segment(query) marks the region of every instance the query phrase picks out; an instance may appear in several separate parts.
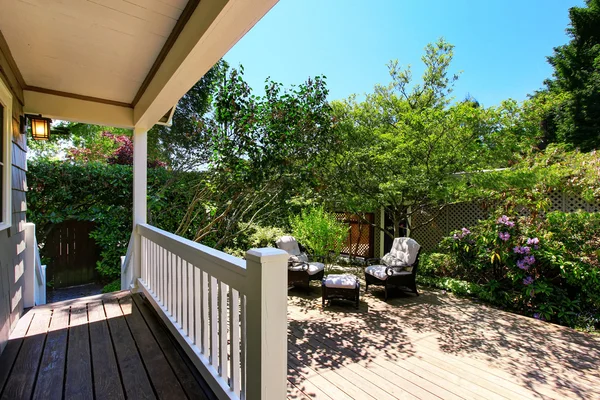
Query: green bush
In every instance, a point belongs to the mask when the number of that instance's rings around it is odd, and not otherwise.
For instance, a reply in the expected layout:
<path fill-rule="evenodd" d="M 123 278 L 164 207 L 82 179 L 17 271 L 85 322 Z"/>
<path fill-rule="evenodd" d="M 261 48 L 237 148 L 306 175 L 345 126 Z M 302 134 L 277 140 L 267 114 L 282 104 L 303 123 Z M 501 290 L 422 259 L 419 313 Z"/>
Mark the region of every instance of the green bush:
<path fill-rule="evenodd" d="M 444 254 L 431 254 L 425 257 L 422 270 L 423 278 L 432 278 L 434 286 L 476 296 L 490 303 L 540 319 L 587 330 L 600 328 L 600 213 L 577 212 L 573 213 L 553 212 L 545 214 L 533 204 L 520 203 L 518 207 L 512 207 L 507 203 L 491 217 L 478 223 L 474 226 L 456 231 L 442 241 L 440 248 Z M 465 287 L 447 282 L 466 282 L 477 286 Z M 451 281 L 439 281 L 440 277 Z"/>
<path fill-rule="evenodd" d="M 254 231 L 249 235 L 248 240 L 249 247 L 255 248 L 274 247 L 277 240 L 286 234 L 284 230 L 278 227 L 253 225 L 251 228 Z"/>
<path fill-rule="evenodd" d="M 105 283 L 120 278 L 120 257 L 125 255 L 132 231 L 133 175 L 131 165 L 112 165 L 92 162 L 88 163 L 57 162 L 40 160 L 28 163 L 28 186 L 29 184 L 27 219 L 36 224 L 36 233 L 39 244 L 44 242 L 53 225 L 68 220 L 94 221 L 95 227 L 90 235 L 101 249 L 100 259 L 97 263 L 97 269 Z M 181 174 L 174 180 L 171 172 L 161 168 L 148 169 L 148 200 L 149 222 L 162 229 L 175 231 L 185 210 L 190 191 L 186 189 L 189 175 Z M 162 190 L 167 184 L 170 190 Z M 42 247 L 41 256 L 46 256 Z"/>
<path fill-rule="evenodd" d="M 293 235 L 300 243 L 311 251 L 313 255 L 323 257 L 328 265 L 338 258 L 342 247 L 348 235 L 348 226 L 343 224 L 336 219 L 335 215 L 325 211 L 323 207 L 316 207 L 303 210 L 300 215 L 297 215 L 291 218 L 290 223 Z"/>

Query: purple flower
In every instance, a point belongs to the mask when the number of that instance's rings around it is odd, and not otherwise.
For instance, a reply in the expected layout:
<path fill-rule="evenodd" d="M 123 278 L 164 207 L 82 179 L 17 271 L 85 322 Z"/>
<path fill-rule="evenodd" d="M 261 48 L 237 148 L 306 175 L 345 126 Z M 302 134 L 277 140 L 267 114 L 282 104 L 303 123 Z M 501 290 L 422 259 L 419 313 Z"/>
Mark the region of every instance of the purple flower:
<path fill-rule="evenodd" d="M 502 215 L 497 221 L 497 224 L 501 224 L 510 227 L 514 227 L 514 222 L 510 221 L 508 217 L 506 215 Z"/>
<path fill-rule="evenodd" d="M 513 248 L 513 252 L 517 254 L 529 254 L 531 249 L 531 248 L 527 246 L 521 247 L 523 246 L 517 246 Z"/>
<path fill-rule="evenodd" d="M 529 285 L 533 283 L 534 281 L 533 277 L 529 276 L 528 276 L 524 279 L 523 280 L 523 284 L 525 285 Z"/>
<path fill-rule="evenodd" d="M 532 255 L 528 255 L 530 256 L 525 256 L 523 260 L 525 263 L 531 265 L 535 263 L 535 257 Z"/>
<path fill-rule="evenodd" d="M 507 232 L 500 232 L 499 234 L 499 238 L 504 241 L 505 241 L 509 240 L 510 236 L 511 235 Z"/>
<path fill-rule="evenodd" d="M 472 232 L 467 228 L 462 228 L 462 234 L 465 236 L 470 234 Z"/>
<path fill-rule="evenodd" d="M 459 238 L 460 237 L 456 234 L 454 234 L 453 237 L 454 240 L 458 240 Z"/>
<path fill-rule="evenodd" d="M 530 265 L 525 262 L 526 261 L 521 259 L 516 262 L 517 267 L 523 270 L 528 270 L 530 266 Z"/>
<path fill-rule="evenodd" d="M 535 245 L 539 244 L 539 240 L 536 236 L 535 238 L 530 238 L 527 240 L 527 244 L 530 245 Z"/>

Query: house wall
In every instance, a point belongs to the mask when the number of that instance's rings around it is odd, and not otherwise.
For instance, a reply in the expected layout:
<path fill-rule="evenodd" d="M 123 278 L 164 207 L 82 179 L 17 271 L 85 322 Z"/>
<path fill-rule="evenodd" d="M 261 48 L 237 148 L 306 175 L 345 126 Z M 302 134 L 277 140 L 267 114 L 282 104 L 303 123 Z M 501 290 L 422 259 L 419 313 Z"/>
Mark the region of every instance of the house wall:
<path fill-rule="evenodd" d="M 9 59 L 6 55 L 7 48 L 0 44 L 0 79 L 12 91 L 13 99 L 12 176 L 12 226 L 8 229 L 0 231 L 0 353 L 4 350 L 10 333 L 18 321 L 23 311 L 23 279 L 25 244 L 26 196 L 26 154 L 27 150 L 26 135 L 19 134 L 19 117 L 23 111 L 23 91 L 18 79 L 11 68 Z"/>

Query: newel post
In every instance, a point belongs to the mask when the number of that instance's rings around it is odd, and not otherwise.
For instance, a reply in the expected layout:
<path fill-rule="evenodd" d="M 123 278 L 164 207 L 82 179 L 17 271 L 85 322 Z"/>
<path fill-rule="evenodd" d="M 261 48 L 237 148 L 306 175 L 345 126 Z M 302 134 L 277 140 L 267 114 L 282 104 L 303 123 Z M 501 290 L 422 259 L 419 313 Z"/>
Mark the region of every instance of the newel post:
<path fill-rule="evenodd" d="M 137 281 L 141 276 L 142 265 L 141 246 L 141 238 L 137 230 L 138 224 L 147 222 L 147 130 L 135 127 L 133 137 L 133 234 L 133 268 L 132 279 L 129 285 L 135 285 Z"/>
<path fill-rule="evenodd" d="M 277 400 L 286 398 L 287 362 L 287 266 L 288 254 L 282 250 L 272 248 L 250 249 L 246 254 L 248 285 L 246 312 L 246 399 L 270 399 Z"/>
<path fill-rule="evenodd" d="M 23 284 L 22 295 L 24 303 L 24 307 L 27 308 L 35 306 L 35 285 L 36 287 L 35 270 L 36 266 L 35 263 L 36 259 L 35 254 L 35 224 L 31 223 L 25 223 L 25 236 L 23 266 Z"/>

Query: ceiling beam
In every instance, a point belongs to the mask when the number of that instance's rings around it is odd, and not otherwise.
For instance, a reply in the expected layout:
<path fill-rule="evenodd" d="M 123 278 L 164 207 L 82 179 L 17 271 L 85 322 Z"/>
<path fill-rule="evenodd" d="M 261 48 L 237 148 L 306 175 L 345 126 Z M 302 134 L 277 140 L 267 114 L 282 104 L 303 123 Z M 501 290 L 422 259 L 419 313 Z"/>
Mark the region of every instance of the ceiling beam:
<path fill-rule="evenodd" d="M 134 106 L 134 125 L 140 128 L 149 129 L 221 58 L 226 54 L 228 50 L 276 4 L 278 0 L 202 0 L 197 6 L 170 49 L 168 53 Z"/>
<path fill-rule="evenodd" d="M 25 102 L 24 112 L 28 114 L 39 114 L 54 119 L 108 126 L 126 128 L 134 128 L 133 112 L 133 108 L 119 105 L 108 104 L 104 103 L 40 92 L 37 91 L 23 90 Z"/>

